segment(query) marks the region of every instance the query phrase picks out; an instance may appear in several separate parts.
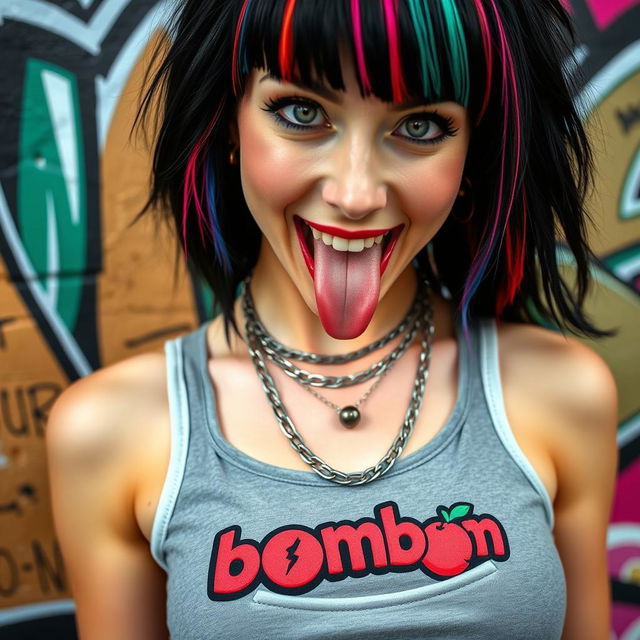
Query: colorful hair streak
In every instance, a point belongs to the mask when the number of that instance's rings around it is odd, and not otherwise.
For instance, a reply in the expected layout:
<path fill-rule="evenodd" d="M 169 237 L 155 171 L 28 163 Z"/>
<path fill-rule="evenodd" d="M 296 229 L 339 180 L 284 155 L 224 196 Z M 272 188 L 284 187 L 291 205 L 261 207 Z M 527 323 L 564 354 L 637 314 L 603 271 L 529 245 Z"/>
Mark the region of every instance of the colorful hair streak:
<path fill-rule="evenodd" d="M 197 171 L 197 164 L 200 153 L 204 143 L 205 136 L 203 135 L 196 144 L 187 162 L 183 190 L 183 204 L 182 227 L 183 242 L 185 254 L 188 258 L 187 231 L 187 226 L 189 206 L 191 199 L 195 201 L 196 210 L 198 214 L 198 224 L 202 242 L 204 243 L 202 224 L 200 217 L 202 209 L 199 199 L 196 177 Z"/>
<path fill-rule="evenodd" d="M 241 52 L 244 53 L 244 39 L 246 24 L 245 18 L 248 6 L 252 0 L 244 0 L 239 16 L 236 27 L 232 57 L 232 83 L 233 91 L 235 96 L 239 96 L 240 80 L 240 71 L 238 59 Z M 243 72 L 248 73 L 246 58 L 246 54 L 243 58 Z"/>
<path fill-rule="evenodd" d="M 383 0 L 383 7 L 385 18 L 389 55 L 392 91 L 392 96 L 393 102 L 401 102 L 407 93 L 403 82 L 398 35 L 397 16 L 397 0 Z"/>
<path fill-rule="evenodd" d="M 485 90 L 482 105 L 475 122 L 476 126 L 481 121 L 486 111 L 489 101 L 492 83 L 492 76 L 493 58 L 489 25 L 481 0 L 474 0 L 477 16 L 479 21 L 485 57 L 485 67 L 486 71 L 485 86 Z"/>
<path fill-rule="evenodd" d="M 441 82 L 439 69 L 436 63 L 435 37 L 429 11 L 425 8 L 425 0 L 408 0 L 409 4 L 409 8 L 412 18 L 420 52 L 423 92 L 425 96 L 433 95 L 438 96 L 441 92 Z"/>
<path fill-rule="evenodd" d="M 444 16 L 448 34 L 447 40 L 449 52 L 449 62 L 454 84 L 454 92 L 458 100 L 462 105 L 467 106 L 469 101 L 469 72 L 467 51 L 465 37 L 462 25 L 455 1 L 453 0 L 443 0 L 440 6 Z"/>
<path fill-rule="evenodd" d="M 512 209 L 519 172 L 520 152 L 521 143 L 519 134 L 521 130 L 517 86 L 513 61 L 504 29 L 494 0 L 489 0 L 494 14 L 499 38 L 502 73 L 502 81 L 501 94 L 503 109 L 503 127 L 501 153 L 501 165 L 499 182 L 497 211 L 488 237 L 487 232 L 489 225 L 485 226 L 479 250 L 474 258 L 469 275 L 465 283 L 461 304 L 462 321 L 465 334 L 468 334 L 468 313 L 471 299 L 481 282 L 490 261 L 499 245 L 499 241 L 506 233 Z M 514 116 L 515 146 L 515 163 L 512 182 L 508 202 L 504 210 L 504 216 L 499 215 L 503 209 L 503 196 L 505 180 L 505 173 L 507 134 L 511 112 Z M 502 234 L 499 239 L 498 229 L 502 219 Z M 514 109 L 510 110 L 512 97 Z"/>
<path fill-rule="evenodd" d="M 446 56 L 453 80 L 455 99 L 464 106 L 468 106 L 470 89 L 470 83 L 468 54 L 465 35 L 462 23 L 455 0 L 441 0 L 436 6 L 441 13 L 443 23 L 446 30 Z M 438 64 L 438 55 L 433 23 L 427 0 L 407 0 L 419 49 L 423 90 L 425 96 L 437 99 L 442 95 L 442 81 Z"/>
<path fill-rule="evenodd" d="M 195 144 L 186 165 L 183 187 L 183 199 L 182 232 L 185 255 L 188 259 L 187 237 L 189 206 L 192 200 L 197 214 L 197 222 L 202 244 L 205 245 L 204 228 L 208 229 L 214 243 L 214 249 L 219 260 L 224 264 L 226 251 L 220 240 L 221 236 L 217 222 L 217 214 L 215 210 L 215 197 L 210 198 L 212 178 L 208 178 L 207 174 L 211 165 L 202 159 L 203 153 L 209 139 L 210 135 L 218 120 L 222 111 L 224 104 L 221 100 L 213 117 L 204 132 Z M 199 167 L 204 173 L 199 189 L 197 177 Z M 206 207 L 208 215 L 203 211 Z M 215 189 L 212 194 L 215 196 Z"/>
<path fill-rule="evenodd" d="M 284 10 L 279 46 L 279 64 L 281 76 L 285 80 L 291 80 L 292 76 L 293 56 L 293 14 L 296 0 L 287 0 Z"/>
<path fill-rule="evenodd" d="M 356 55 L 356 61 L 364 95 L 369 95 L 371 92 L 371 84 L 368 75 L 364 55 L 364 50 L 362 38 L 360 7 L 359 0 L 351 0 L 351 7 L 354 43 Z"/>
<path fill-rule="evenodd" d="M 498 317 L 507 305 L 513 302 L 524 276 L 524 261 L 526 249 L 526 237 L 527 207 L 525 194 L 523 192 L 522 201 L 522 209 L 523 213 L 522 222 L 522 231 L 519 233 L 512 228 L 508 230 L 505 238 L 506 260 L 506 272 L 509 276 L 508 285 L 498 292 L 496 309 Z"/>
<path fill-rule="evenodd" d="M 224 241 L 221 231 L 217 213 L 216 198 L 215 169 L 212 154 L 208 153 L 203 167 L 204 177 L 205 193 L 207 210 L 209 214 L 209 227 L 211 231 L 215 254 L 219 262 L 229 274 L 232 270 L 228 249 Z"/>

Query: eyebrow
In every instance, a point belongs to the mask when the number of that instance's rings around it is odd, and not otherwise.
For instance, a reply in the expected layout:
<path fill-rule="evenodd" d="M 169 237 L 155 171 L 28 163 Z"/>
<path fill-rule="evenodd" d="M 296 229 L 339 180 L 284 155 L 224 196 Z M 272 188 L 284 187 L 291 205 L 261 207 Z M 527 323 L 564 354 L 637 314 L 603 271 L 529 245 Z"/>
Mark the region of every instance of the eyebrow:
<path fill-rule="evenodd" d="M 304 82 L 297 81 L 295 82 L 289 82 L 281 79 L 273 74 L 268 72 L 258 81 L 261 83 L 267 80 L 271 80 L 280 84 L 291 84 L 305 90 L 315 93 L 336 104 L 342 104 L 342 98 L 340 94 L 330 90 L 324 84 L 311 80 Z M 390 109 L 395 112 L 398 112 L 418 107 L 425 107 L 429 105 L 437 104 L 437 102 L 430 102 L 427 98 L 419 97 L 413 97 L 401 103 L 391 105 Z"/>
<path fill-rule="evenodd" d="M 299 87 L 308 91 L 313 92 L 336 104 L 341 104 L 342 100 L 341 96 L 327 88 L 324 84 L 310 80 L 306 82 L 288 82 L 279 78 L 271 73 L 266 73 L 259 81 L 259 83 L 269 80 L 282 84 L 288 83 Z"/>

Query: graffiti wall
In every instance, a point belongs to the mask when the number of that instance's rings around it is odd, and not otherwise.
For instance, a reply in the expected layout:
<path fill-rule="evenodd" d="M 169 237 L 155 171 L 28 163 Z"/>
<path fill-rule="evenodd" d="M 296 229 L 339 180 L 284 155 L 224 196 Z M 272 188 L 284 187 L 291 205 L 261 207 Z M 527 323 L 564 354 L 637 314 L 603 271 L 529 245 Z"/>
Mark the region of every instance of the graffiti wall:
<path fill-rule="evenodd" d="M 0 46 L 4 62 L 0 82 L 0 119 L 2 123 L 0 187 L 0 635 L 4 638 L 74 638 L 73 603 L 50 517 L 43 436 L 50 407 L 62 390 L 72 381 L 97 368 L 144 351 L 160 349 L 165 340 L 195 328 L 203 319 L 210 299 L 179 267 L 174 285 L 173 242 L 146 222 L 128 225 L 145 200 L 150 158 L 141 141 L 128 137 L 145 67 L 150 63 L 152 40 L 167 18 L 171 0 L 0 0 Z M 638 0 L 572 0 L 571 5 L 583 42 L 576 54 L 586 82 L 577 101 L 596 143 L 599 184 L 589 208 L 601 230 L 592 236 L 598 259 L 592 268 L 599 284 L 590 301 L 591 313 L 601 325 L 620 327 L 617 337 L 594 345 L 613 369 L 620 391 L 620 471 L 608 542 L 613 605 L 613 639 L 640 640 L 640 416 L 633 368 L 638 357 L 640 284 L 640 12 Z"/>
<path fill-rule="evenodd" d="M 0 638 L 50 637 L 73 638 L 73 604 L 50 518 L 43 436 L 49 407 L 65 386 L 98 367 L 162 345 L 164 341 L 199 325 L 199 302 L 183 272 L 173 286 L 173 246 L 170 240 L 156 233 L 145 221 L 129 227 L 132 218 L 145 201 L 150 159 L 143 146 L 128 138 L 153 34 L 166 18 L 168 5 L 148 0 L 91 0 L 56 2 L 36 0 L 0 1 L 0 35 L 4 60 L 0 107 L 2 125 L 0 196 Z"/>
<path fill-rule="evenodd" d="M 591 302 L 591 312 L 603 325 L 619 327 L 619 334 L 616 338 L 592 345 L 604 356 L 615 374 L 620 394 L 619 457 L 618 482 L 608 535 L 609 563 L 613 603 L 612 637 L 621 640 L 640 640 L 640 467 L 640 395 L 637 391 L 640 350 L 640 317 L 638 310 L 640 299 L 640 3 L 636 0 L 573 0 L 572 6 L 583 45 L 577 53 L 587 82 L 577 100 L 583 116 L 589 126 L 596 152 L 597 187 L 589 209 L 600 230 L 591 237 L 599 262 L 592 266 L 599 284 Z"/>

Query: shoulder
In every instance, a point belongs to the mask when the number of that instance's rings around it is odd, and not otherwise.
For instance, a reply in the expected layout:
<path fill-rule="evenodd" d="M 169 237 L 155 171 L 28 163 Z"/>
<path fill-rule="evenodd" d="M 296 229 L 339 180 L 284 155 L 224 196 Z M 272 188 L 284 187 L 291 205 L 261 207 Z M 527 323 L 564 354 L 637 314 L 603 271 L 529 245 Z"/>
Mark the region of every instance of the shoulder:
<path fill-rule="evenodd" d="M 587 425 L 600 420 L 610 423 L 617 413 L 617 397 L 615 381 L 606 363 L 596 352 L 575 338 L 567 336 L 536 326 L 511 323 L 498 323 L 498 335 L 501 371 L 504 384 L 514 387 L 524 395 L 538 401 L 542 401 L 561 418 L 571 423 L 583 423 Z"/>
<path fill-rule="evenodd" d="M 130 358 L 100 369 L 73 383 L 61 394 L 52 407 L 48 420 L 46 438 L 49 458 L 60 467 L 66 465 L 96 469 L 118 468 L 123 472 L 125 467 L 141 450 L 153 424 L 168 411 L 166 395 L 166 367 L 164 353 L 151 352 Z"/>
<path fill-rule="evenodd" d="M 510 398 L 514 413 L 521 423 L 526 423 L 543 438 L 557 470 L 560 491 L 574 489 L 584 481 L 583 475 L 587 469 L 601 478 L 612 474 L 616 456 L 617 392 L 614 378 L 606 363 L 595 351 L 576 339 L 537 326 L 506 323 L 498 323 L 501 374 L 506 397 Z"/>

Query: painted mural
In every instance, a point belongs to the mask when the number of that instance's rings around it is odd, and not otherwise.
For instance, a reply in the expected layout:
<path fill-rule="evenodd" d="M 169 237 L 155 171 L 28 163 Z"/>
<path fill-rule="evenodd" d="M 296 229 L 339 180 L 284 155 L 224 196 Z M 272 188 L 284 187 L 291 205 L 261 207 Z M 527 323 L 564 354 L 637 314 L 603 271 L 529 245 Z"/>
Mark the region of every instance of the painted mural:
<path fill-rule="evenodd" d="M 146 198 L 150 156 L 142 141 L 129 138 L 144 70 L 149 65 L 153 39 L 167 18 L 172 0 L 0 0 L 0 48 L 2 55 L 0 118 L 2 124 L 0 188 L 0 637 L 5 638 L 74 638 L 73 604 L 50 518 L 43 437 L 49 409 L 66 385 L 97 368 L 144 351 L 160 349 L 165 340 L 195 328 L 205 317 L 211 300 L 180 266 L 174 279 L 174 242 L 146 221 L 129 225 Z M 592 235 L 598 261 L 592 265 L 598 284 L 589 302 L 592 315 L 603 326 L 619 328 L 617 337 L 594 345 L 612 368 L 620 390 L 619 475 L 608 540 L 613 605 L 612 640 L 640 640 L 640 400 L 636 388 L 640 329 L 640 0 L 572 0 L 571 5 L 583 44 L 575 53 L 586 82 L 577 100 L 594 138 L 599 180 L 590 208 L 599 230 Z"/>

